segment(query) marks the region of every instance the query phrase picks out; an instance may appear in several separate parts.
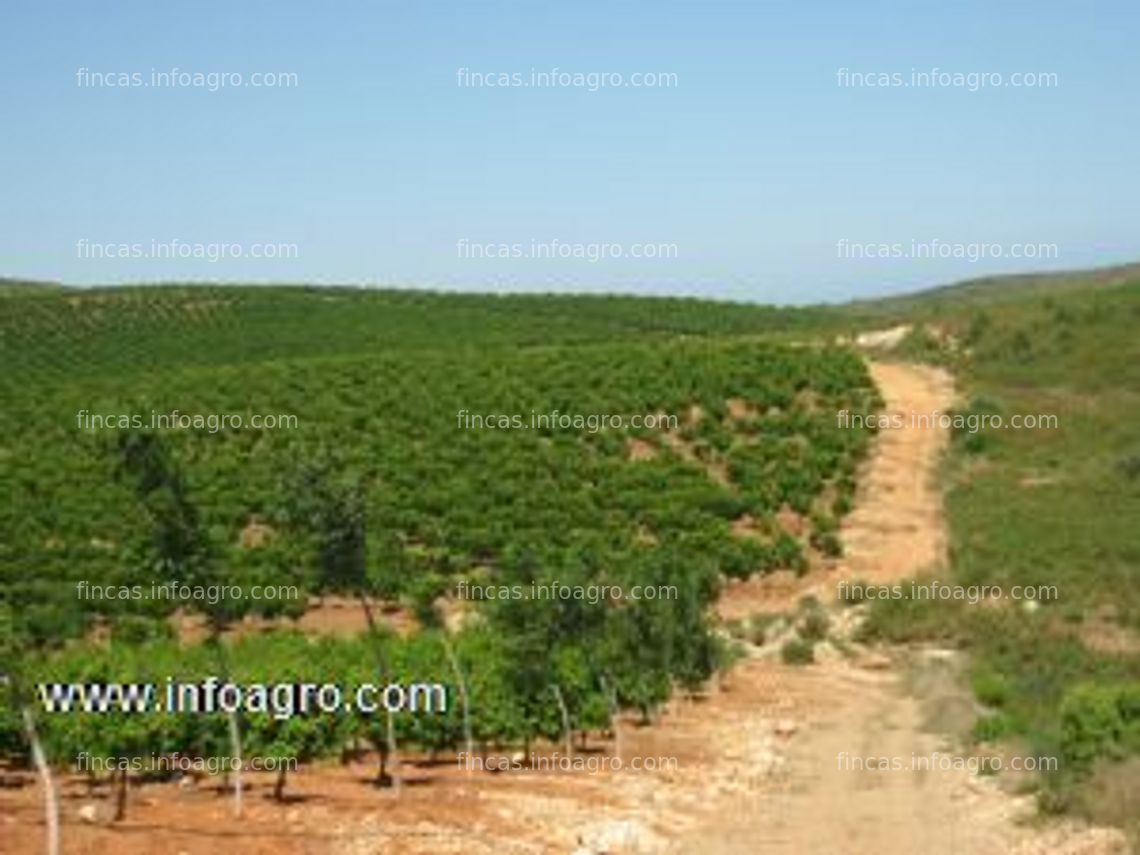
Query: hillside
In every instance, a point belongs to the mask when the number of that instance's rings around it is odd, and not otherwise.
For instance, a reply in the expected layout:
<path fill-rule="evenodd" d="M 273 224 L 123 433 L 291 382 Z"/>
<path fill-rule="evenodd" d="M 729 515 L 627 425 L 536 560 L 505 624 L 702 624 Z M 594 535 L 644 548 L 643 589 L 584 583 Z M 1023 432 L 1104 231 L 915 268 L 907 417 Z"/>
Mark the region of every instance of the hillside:
<path fill-rule="evenodd" d="M 401 710 L 384 725 L 374 716 L 243 716 L 243 744 L 262 755 L 316 761 L 367 741 L 380 755 L 379 785 L 398 785 L 395 745 L 418 754 L 569 738 L 572 730 L 612 729 L 622 709 L 651 717 L 679 686 L 699 687 L 730 655 L 706 610 L 724 580 L 827 560 L 841 549 L 834 533 L 849 507 L 871 432 L 839 429 L 832 413 L 873 411 L 878 399 L 862 361 L 848 350 L 765 343 L 763 333 L 806 326 L 811 314 L 679 300 L 491 297 L 313 289 L 109 289 L 9 298 L 3 318 L 4 379 L 0 476 L 7 497 L 0 520 L 0 583 L 8 673 L 48 675 L 62 686 L 102 679 L 135 684 L 164 675 L 195 683 L 217 670 L 246 685 L 301 679 L 363 686 L 379 667 L 389 686 L 437 685 L 447 708 L 429 716 Z M 92 712 L 46 710 L 39 723 L 50 757 L 65 768 L 80 754 L 216 756 L 226 743 L 227 717 Z M 359 599 L 373 631 L 347 636 L 303 629 L 335 599 Z M 11 710 L 0 721 L 0 743 L 13 760 L 27 759 L 19 721 Z M 19 678 L 14 687 L 26 699 L 37 689 Z"/>
<path fill-rule="evenodd" d="M 684 746 L 764 731 L 792 708 L 809 730 L 788 756 L 815 759 L 876 733 L 882 704 L 898 704 L 916 735 L 921 717 L 884 680 L 862 704 L 842 704 L 822 718 L 813 708 L 881 650 L 903 660 L 922 644 L 964 655 L 960 679 L 976 694 L 978 713 L 939 726 L 961 753 L 1020 752 L 1062 758 L 1061 770 L 1018 781 L 1045 808 L 1128 827 L 1134 776 L 1138 636 L 1136 494 L 1140 284 L 1117 271 L 972 283 L 902 301 L 791 310 L 670 298 L 469 295 L 334 288 L 209 286 L 11 290 L 0 315 L 0 357 L 11 369 L 0 382 L 0 478 L 7 501 L 0 510 L 0 650 L 18 704 L 0 713 L 0 752 L 18 795 L 30 757 L 17 711 L 40 682 L 203 680 L 222 669 L 236 683 L 325 682 L 439 685 L 448 703 L 441 714 L 242 716 L 246 754 L 301 763 L 267 787 L 284 807 L 287 793 L 332 785 L 353 806 L 365 779 L 394 799 L 401 829 L 416 828 L 436 787 L 466 800 L 471 785 L 431 761 L 489 744 L 511 756 L 535 744 L 573 754 L 573 733 L 601 757 L 623 756 L 618 732 L 665 717 L 666 729 L 622 737 L 639 752 L 671 748 L 717 782 L 750 769 Z M 38 710 L 39 729 L 72 804 L 82 800 L 75 757 L 230 756 L 227 716 L 141 715 L 115 707 L 108 713 Z M 910 366 L 888 364 L 904 355 L 932 360 L 956 377 L 955 414 L 1056 414 L 1059 431 L 954 430 L 943 458 L 931 439 L 860 424 L 881 411 L 889 378 L 892 410 L 947 408 L 947 392 Z M 1059 595 L 1028 608 L 946 601 L 843 603 L 836 583 L 908 577 L 917 572 L 962 585 L 1055 586 Z M 99 835 L 140 822 L 178 827 L 181 809 L 213 816 L 222 809 L 196 800 L 161 820 L 131 791 L 168 793 L 169 774 L 94 774 L 107 807 Z M 862 353 L 832 344 L 838 331 L 910 322 L 918 332 L 870 372 Z M 736 688 L 695 717 L 676 701 L 724 682 Z M 595 797 L 556 775 L 540 786 L 574 802 Z M 257 804 L 251 845 L 277 821 L 274 806 Z M 726 848 L 757 834 L 711 817 Z M 505 798 L 514 784 L 475 780 L 483 799 Z M 845 778 L 827 779 L 830 796 L 855 811 Z M 936 798 L 958 799 L 975 785 L 954 778 Z M 709 810 L 727 810 L 738 790 L 725 784 Z M 428 802 L 393 792 L 408 781 L 423 786 Z M 899 783 L 908 799 L 937 815 L 939 806 Z M 1012 840 L 1004 819 L 977 832 Z M 370 826 L 354 807 L 342 808 L 343 822 Z M 474 592 L 565 590 L 549 597 Z M 826 720 L 830 741 L 812 742 L 813 728 Z M 590 775 L 591 786 L 623 789 L 616 780 Z M 842 835 L 846 806 L 826 833 Z M 652 799 L 681 799 L 673 783 Z M 944 490 L 925 480 L 937 465 Z M 948 550 L 940 551 L 943 502 Z M 107 843 L 85 835 L 87 852 Z"/>
<path fill-rule="evenodd" d="M 974 308 L 1022 302 L 1037 298 L 1056 297 L 1088 291 L 1113 288 L 1140 278 L 1140 262 L 1100 268 L 1067 270 L 1057 272 L 998 275 L 967 280 L 898 296 L 854 301 L 838 308 L 840 312 L 864 320 L 882 316 L 899 318 L 934 317 Z"/>
<path fill-rule="evenodd" d="M 877 636 L 897 641 L 951 640 L 972 653 L 971 682 L 984 707 L 972 737 L 984 743 L 1021 745 L 1037 753 L 1065 758 L 1058 774 L 1047 777 L 1041 803 L 1049 810 L 1077 810 L 1105 822 L 1128 826 L 1135 836 L 1136 761 L 1114 762 L 1135 752 L 1138 725 L 1135 703 L 1140 684 L 1140 603 L 1135 595 L 1140 549 L 1135 522 L 1140 516 L 1137 462 L 1140 454 L 1140 339 L 1135 335 L 1140 314 L 1140 277 L 1112 285 L 1116 272 L 1057 280 L 1057 288 L 1042 290 L 1031 276 L 1026 289 L 997 301 L 963 292 L 936 317 L 940 337 L 926 354 L 954 370 L 963 392 L 960 411 L 976 425 L 956 430 L 945 469 L 952 576 L 963 585 L 1000 586 L 1007 596 L 998 607 L 984 608 L 957 603 L 888 602 L 878 605 L 872 625 Z M 1025 413 L 1042 417 L 1043 428 L 1012 430 L 1008 420 Z M 1008 598 L 1017 585 L 1038 592 L 1029 604 Z M 983 416 L 1003 418 L 1005 429 L 977 425 Z"/>

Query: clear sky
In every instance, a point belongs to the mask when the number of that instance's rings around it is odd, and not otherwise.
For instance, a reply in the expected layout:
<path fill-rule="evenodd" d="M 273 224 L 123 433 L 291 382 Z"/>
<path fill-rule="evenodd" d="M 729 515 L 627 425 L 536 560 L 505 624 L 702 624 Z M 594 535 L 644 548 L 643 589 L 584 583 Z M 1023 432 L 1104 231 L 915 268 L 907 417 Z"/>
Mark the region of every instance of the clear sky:
<path fill-rule="evenodd" d="M 1140 2 L 1002 2 L 534 2 L 12 2 L 0 10 L 0 175 L 0 275 L 59 279 L 73 284 L 178 280 L 345 282 L 470 289 L 665 292 L 784 302 L 868 296 L 1000 271 L 1087 266 L 1140 259 Z M 295 85 L 264 86 L 100 85 L 98 75 L 167 72 L 191 73 L 295 75 Z M 597 75 L 576 85 L 478 86 L 476 76 L 550 71 Z M 975 78 L 930 77 L 928 85 L 865 87 L 856 76 L 935 70 Z M 1054 75 L 1037 86 L 1012 86 L 1012 75 Z M 634 73 L 663 74 L 659 86 L 631 86 Z M 235 254 L 241 258 L 171 257 L 176 254 Z M 880 243 L 903 247 L 884 259 Z M 251 258 L 256 251 L 296 257 Z"/>

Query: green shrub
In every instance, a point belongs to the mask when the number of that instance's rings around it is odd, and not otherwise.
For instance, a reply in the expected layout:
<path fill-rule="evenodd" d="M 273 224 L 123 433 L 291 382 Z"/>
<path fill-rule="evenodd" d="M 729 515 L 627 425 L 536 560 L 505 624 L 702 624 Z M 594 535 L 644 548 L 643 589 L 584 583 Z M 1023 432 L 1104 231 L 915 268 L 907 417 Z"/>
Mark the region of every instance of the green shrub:
<path fill-rule="evenodd" d="M 949 354 L 939 339 L 928 330 L 926 326 L 919 324 L 912 327 L 895 349 L 895 353 L 910 360 L 934 364 L 943 364 L 948 360 Z"/>
<path fill-rule="evenodd" d="M 981 703 L 993 707 L 1002 707 L 1010 697 L 1010 686 L 1005 677 L 989 669 L 982 669 L 974 673 L 972 680 L 972 686 L 974 694 Z"/>
<path fill-rule="evenodd" d="M 797 637 L 787 641 L 781 648 L 781 659 L 785 664 L 794 665 L 805 665 L 814 663 L 815 659 L 813 642 Z"/>
<path fill-rule="evenodd" d="M 810 540 L 813 547 L 826 556 L 831 557 L 838 557 L 842 555 L 843 551 L 842 544 L 837 535 L 833 532 L 821 532 L 817 531 L 812 533 Z"/>
<path fill-rule="evenodd" d="M 801 623 L 799 631 L 802 638 L 813 642 L 825 639 L 830 628 L 830 617 L 824 609 L 817 607 L 808 610 Z"/>
<path fill-rule="evenodd" d="M 981 743 L 998 741 L 1012 731 L 1011 721 L 1004 714 L 980 717 L 975 723 L 972 729 L 972 734 L 974 741 Z"/>
<path fill-rule="evenodd" d="M 1082 684 L 1067 692 L 1061 703 L 1061 748 L 1064 761 L 1076 769 L 1084 772 L 1098 757 L 1118 758 L 1129 752 L 1140 748 L 1140 684 L 1133 683 L 1117 686 Z"/>

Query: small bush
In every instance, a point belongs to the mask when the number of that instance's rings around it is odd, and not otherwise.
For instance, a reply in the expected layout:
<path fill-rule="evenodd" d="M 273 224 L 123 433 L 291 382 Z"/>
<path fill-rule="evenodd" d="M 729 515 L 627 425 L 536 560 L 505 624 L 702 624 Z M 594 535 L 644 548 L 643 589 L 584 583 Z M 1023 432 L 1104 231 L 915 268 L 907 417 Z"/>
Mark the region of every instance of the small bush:
<path fill-rule="evenodd" d="M 964 424 L 952 427 L 951 432 L 952 441 L 958 444 L 967 454 L 978 454 L 984 452 L 990 446 L 991 438 L 980 426 L 992 416 L 1001 415 L 1001 408 L 993 401 L 983 398 L 974 398 L 966 409 L 950 411 L 949 415 L 953 418 L 963 417 Z"/>
<path fill-rule="evenodd" d="M 1037 806 L 1043 814 L 1057 816 L 1069 813 L 1073 806 L 1073 796 L 1071 791 L 1064 789 L 1057 785 L 1047 786 L 1038 792 L 1037 799 Z"/>
<path fill-rule="evenodd" d="M 752 617 L 748 624 L 748 636 L 752 643 L 759 646 L 766 643 L 773 628 L 784 619 L 780 614 L 759 614 Z"/>
<path fill-rule="evenodd" d="M 972 727 L 972 736 L 975 741 L 981 743 L 998 741 L 1012 731 L 1011 721 L 1005 716 L 1001 714 L 979 718 Z"/>
<path fill-rule="evenodd" d="M 942 343 L 926 326 L 920 324 L 913 327 L 899 343 L 896 349 L 897 354 L 914 361 L 936 364 L 943 364 L 949 359 L 949 354 Z"/>
<path fill-rule="evenodd" d="M 841 556 L 843 551 L 841 542 L 838 537 L 834 532 L 817 532 L 812 533 L 810 540 L 812 546 L 824 555 L 830 557 L 837 557 Z"/>
<path fill-rule="evenodd" d="M 806 571 L 807 563 L 799 542 L 786 532 L 781 532 L 776 538 L 772 545 L 773 552 L 777 567 L 789 569 L 799 575 Z"/>
<path fill-rule="evenodd" d="M 986 451 L 990 445 L 990 438 L 979 432 L 967 434 L 961 441 L 961 446 L 964 451 L 970 454 L 975 455 L 980 454 Z"/>
<path fill-rule="evenodd" d="M 981 703 L 991 707 L 1001 707 L 1008 701 L 1010 694 L 1010 688 L 1007 680 L 1001 675 L 991 670 L 986 669 L 977 672 L 973 675 L 972 686 L 975 695 Z"/>
<path fill-rule="evenodd" d="M 1140 748 L 1140 684 L 1132 684 L 1109 686 L 1085 684 L 1070 690 L 1063 699 L 1061 705 L 1061 748 L 1064 761 L 1079 770 L 1087 770 L 1095 759 L 1102 756 L 1117 759 Z"/>
<path fill-rule="evenodd" d="M 784 643 L 781 649 L 781 659 L 785 664 L 794 665 L 805 665 L 814 663 L 815 659 L 814 652 L 814 643 L 800 638 L 793 638 Z"/>
<path fill-rule="evenodd" d="M 813 642 L 825 639 L 830 628 L 830 618 L 825 610 L 821 608 L 809 609 L 803 620 L 799 630 L 801 637 Z"/>

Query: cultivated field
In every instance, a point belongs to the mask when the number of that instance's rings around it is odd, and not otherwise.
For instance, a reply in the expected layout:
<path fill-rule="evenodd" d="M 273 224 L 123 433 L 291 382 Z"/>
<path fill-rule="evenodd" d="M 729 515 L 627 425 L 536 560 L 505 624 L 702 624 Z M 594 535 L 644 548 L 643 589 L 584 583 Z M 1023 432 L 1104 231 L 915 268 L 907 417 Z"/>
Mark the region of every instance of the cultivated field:
<path fill-rule="evenodd" d="M 44 796 L 57 793 L 66 852 L 612 852 L 628 851 L 1119 852 L 1136 832 L 1140 696 L 1138 356 L 1139 281 L 1100 274 L 1039 281 L 977 284 L 876 304 L 789 310 L 673 299 L 466 296 L 347 289 L 180 287 L 79 290 L 13 283 L 0 290 L 0 479 L 0 638 L 6 702 L 0 713 L 0 851 L 33 852 L 49 831 Z M 1054 758 L 1055 766 L 996 774 L 953 763 L 918 773 L 851 768 L 851 757 L 939 755 L 961 759 Z M 912 583 L 991 591 L 981 597 L 879 595 Z M 1011 430 L 981 417 L 1054 416 L 1056 426 Z M 950 418 L 915 424 L 914 413 Z"/>

